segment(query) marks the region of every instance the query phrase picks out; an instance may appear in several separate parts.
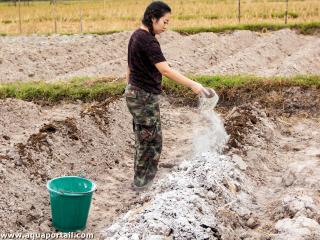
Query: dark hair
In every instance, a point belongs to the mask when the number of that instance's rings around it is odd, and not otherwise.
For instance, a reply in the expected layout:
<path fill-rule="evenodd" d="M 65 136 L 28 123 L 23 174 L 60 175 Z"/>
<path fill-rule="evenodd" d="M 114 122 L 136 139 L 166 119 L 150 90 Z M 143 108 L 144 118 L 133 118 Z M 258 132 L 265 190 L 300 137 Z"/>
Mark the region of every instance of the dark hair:
<path fill-rule="evenodd" d="M 162 17 L 167 13 L 171 13 L 171 8 L 165 3 L 161 1 L 154 1 L 146 8 L 142 21 L 143 24 L 148 27 L 149 30 L 152 35 L 155 35 L 153 28 L 153 25 L 152 18 L 156 18 L 158 20 Z"/>

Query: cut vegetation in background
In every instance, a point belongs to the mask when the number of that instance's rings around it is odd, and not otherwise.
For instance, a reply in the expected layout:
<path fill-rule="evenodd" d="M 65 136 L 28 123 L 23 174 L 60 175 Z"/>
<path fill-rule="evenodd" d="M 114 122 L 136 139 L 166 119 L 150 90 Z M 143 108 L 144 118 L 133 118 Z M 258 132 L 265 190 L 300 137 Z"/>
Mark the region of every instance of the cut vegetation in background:
<path fill-rule="evenodd" d="M 21 15 L 22 33 L 27 34 L 38 33 L 36 34 L 60 33 L 69 34 L 83 32 L 95 32 L 106 33 L 110 32 L 135 29 L 140 24 L 140 20 L 147 5 L 150 1 L 144 0 L 140 1 L 130 0 L 94 0 L 90 1 L 57 1 L 57 5 L 50 5 L 48 1 L 39 2 L 34 1 L 27 5 L 21 3 Z M 172 7 L 173 13 L 173 17 L 169 27 L 176 29 L 215 27 L 218 28 L 225 25 L 234 25 L 238 23 L 238 1 L 221 1 L 189 0 L 181 1 L 167 0 L 166 2 Z M 262 0 L 254 1 L 242 0 L 240 13 L 241 23 L 246 24 L 257 24 L 255 23 L 276 25 L 285 23 L 286 1 L 268 1 Z M 289 1 L 288 10 L 288 23 L 295 24 L 318 22 L 320 17 L 319 2 L 316 0 L 306 0 L 304 1 Z M 7 2 L 2 2 L 0 5 L 0 33 L 10 35 L 19 33 L 19 12 L 17 7 Z"/>

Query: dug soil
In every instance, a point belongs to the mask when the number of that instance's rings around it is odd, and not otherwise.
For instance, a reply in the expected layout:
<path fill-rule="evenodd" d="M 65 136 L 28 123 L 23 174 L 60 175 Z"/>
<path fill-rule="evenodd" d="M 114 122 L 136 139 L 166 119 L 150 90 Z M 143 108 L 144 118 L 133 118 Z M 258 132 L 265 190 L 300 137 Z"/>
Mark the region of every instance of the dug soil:
<path fill-rule="evenodd" d="M 206 130 L 207 124 L 193 105 L 183 105 L 173 96 L 163 95 L 161 99 L 161 111 L 164 145 L 157 177 L 152 187 L 142 193 L 132 189 L 134 140 L 130 115 L 126 107 L 124 98 L 88 103 L 61 103 L 52 106 L 33 103 L 15 99 L 0 100 L 0 185 L 3 190 L 0 199 L 0 229 L 9 232 L 46 232 L 55 231 L 51 222 L 49 196 L 45 185 L 49 179 L 63 175 L 78 175 L 88 177 L 96 182 L 97 190 L 94 195 L 87 226 L 85 232 L 95 233 L 95 238 L 115 239 L 126 236 L 130 239 L 145 238 L 156 239 L 299 239 L 320 239 L 320 88 L 284 87 L 265 90 L 264 95 L 256 94 L 247 94 L 249 89 L 221 93 L 220 101 L 216 110 L 222 119 L 229 139 L 222 153 L 216 157 L 204 154 L 194 159 L 194 130 Z M 179 212 L 174 216 L 165 215 L 166 209 L 150 207 L 157 201 L 157 197 L 175 188 L 167 182 L 174 176 L 176 186 L 180 186 L 179 177 L 187 177 L 193 168 L 194 184 L 187 185 L 185 192 L 196 195 L 194 213 L 183 213 L 196 230 L 190 232 L 187 225 L 179 222 Z M 165 221 L 163 225 L 154 225 L 145 213 L 149 206 L 149 212 L 162 213 L 157 218 Z M 183 164 L 199 163 L 207 164 L 216 164 L 214 168 L 201 172 L 206 165 L 184 169 Z M 200 215 L 206 216 L 208 210 L 214 218 L 211 222 L 202 222 Z M 214 177 L 209 188 L 210 172 L 218 172 Z M 174 202 L 175 209 L 185 209 L 178 202 Z M 207 184 L 201 184 L 197 176 L 201 176 Z"/>

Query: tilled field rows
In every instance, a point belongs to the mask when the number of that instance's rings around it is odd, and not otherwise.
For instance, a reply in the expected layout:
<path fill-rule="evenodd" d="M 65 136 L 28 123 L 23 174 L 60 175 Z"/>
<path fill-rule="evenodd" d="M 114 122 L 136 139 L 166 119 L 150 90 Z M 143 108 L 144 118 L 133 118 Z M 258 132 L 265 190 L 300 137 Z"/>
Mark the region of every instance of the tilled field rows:
<path fill-rule="evenodd" d="M 320 38 L 316 36 L 306 36 L 297 34 L 291 30 L 285 29 L 280 31 L 265 33 L 259 33 L 248 31 L 238 31 L 228 34 L 202 33 L 188 36 L 183 36 L 175 32 L 169 31 L 158 37 L 166 58 L 172 67 L 184 73 L 202 75 L 227 74 L 251 74 L 265 76 L 288 76 L 300 74 L 320 74 Z M 132 32 L 123 32 L 103 36 L 91 35 L 56 36 L 0 37 L 0 82 L 20 80 L 24 81 L 31 80 L 52 80 L 83 76 L 113 76 L 122 77 L 126 74 L 127 60 L 127 43 Z"/>

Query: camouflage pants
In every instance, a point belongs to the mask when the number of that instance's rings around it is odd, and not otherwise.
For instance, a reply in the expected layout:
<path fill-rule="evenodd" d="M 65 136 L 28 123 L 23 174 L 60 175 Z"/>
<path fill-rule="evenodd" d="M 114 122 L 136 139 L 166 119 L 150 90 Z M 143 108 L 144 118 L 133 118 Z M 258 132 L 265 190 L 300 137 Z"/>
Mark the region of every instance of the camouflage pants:
<path fill-rule="evenodd" d="M 150 182 L 155 176 L 158 168 L 158 164 L 162 148 L 162 135 L 160 118 L 159 95 L 153 94 L 128 84 L 125 91 L 126 102 L 129 110 L 133 117 L 133 129 L 135 136 L 134 174 L 134 184 L 137 186 L 142 186 Z"/>

